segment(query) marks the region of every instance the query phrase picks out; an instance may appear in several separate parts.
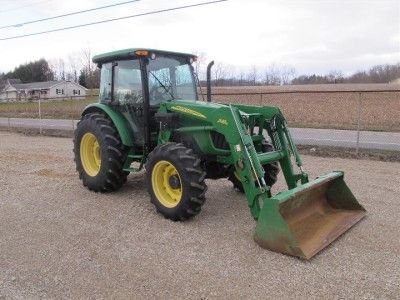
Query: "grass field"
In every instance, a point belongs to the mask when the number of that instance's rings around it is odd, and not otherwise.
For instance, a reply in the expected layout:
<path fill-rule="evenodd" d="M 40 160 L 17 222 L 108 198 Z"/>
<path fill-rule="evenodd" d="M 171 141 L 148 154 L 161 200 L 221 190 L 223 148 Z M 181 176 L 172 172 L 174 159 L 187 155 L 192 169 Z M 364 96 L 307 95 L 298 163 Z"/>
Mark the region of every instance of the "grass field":
<path fill-rule="evenodd" d="M 76 99 L 45 101 L 47 102 L 41 101 L 41 117 L 43 118 L 62 119 L 79 118 L 82 111 L 85 106 L 89 104 L 97 101 L 97 96 L 91 96 L 84 99 Z M 0 103 L 0 117 L 34 118 L 39 118 L 39 105 L 37 101 L 30 102 L 19 102 Z"/>
<path fill-rule="evenodd" d="M 259 105 L 277 106 L 281 108 L 290 126 L 295 127 L 348 129 L 357 129 L 358 123 L 358 118 L 360 114 L 360 129 L 365 130 L 390 131 L 400 131 L 400 87 L 396 85 L 376 84 L 340 84 L 336 85 L 314 85 L 271 87 L 217 87 L 213 89 L 214 96 L 213 100 L 217 102 L 240 103 Z M 79 118 L 81 112 L 86 105 L 97 100 L 97 96 L 91 96 L 84 100 L 60 100 L 41 103 L 41 112 L 42 118 L 55 118 L 59 119 L 68 118 Z M 27 102 L 25 103 L 0 103 L 0 117 L 39 118 L 38 102 Z M 362 89 L 362 94 L 353 91 Z M 259 94 L 277 92 L 274 94 Z M 236 95 L 241 93 L 246 93 L 246 95 Z"/>

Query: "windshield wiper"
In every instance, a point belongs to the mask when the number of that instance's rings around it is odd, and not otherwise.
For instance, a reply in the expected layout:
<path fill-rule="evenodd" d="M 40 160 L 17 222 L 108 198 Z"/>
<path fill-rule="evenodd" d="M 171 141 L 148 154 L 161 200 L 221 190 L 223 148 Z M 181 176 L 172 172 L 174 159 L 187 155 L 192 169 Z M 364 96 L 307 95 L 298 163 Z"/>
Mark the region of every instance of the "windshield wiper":
<path fill-rule="evenodd" d="M 170 89 L 167 89 L 163 83 L 150 71 L 149 72 L 157 81 L 166 92 L 169 93 L 172 98 L 171 100 L 175 100 L 175 98 L 173 94 L 168 90 Z"/>

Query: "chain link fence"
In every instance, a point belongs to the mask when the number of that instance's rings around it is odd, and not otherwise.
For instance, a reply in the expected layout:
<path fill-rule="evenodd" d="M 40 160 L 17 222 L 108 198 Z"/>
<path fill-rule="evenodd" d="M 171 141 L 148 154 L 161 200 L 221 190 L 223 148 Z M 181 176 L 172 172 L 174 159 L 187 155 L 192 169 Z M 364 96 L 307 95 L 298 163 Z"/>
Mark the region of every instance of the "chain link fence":
<path fill-rule="evenodd" d="M 280 107 L 287 120 L 296 143 L 301 145 L 330 146 L 352 148 L 356 154 L 361 149 L 374 149 L 394 151 L 400 151 L 400 90 L 308 90 L 264 91 L 257 92 L 252 88 L 217 88 L 213 92 L 212 98 L 215 102 L 273 106 Z M 91 95 L 85 97 L 79 96 L 51 99 L 38 99 L 27 102 L 0 102 L 0 127 L 7 128 L 33 129 L 43 133 L 47 131 L 73 131 L 82 111 L 86 105 L 97 101 L 98 95 Z"/>
<path fill-rule="evenodd" d="M 17 101 L 0 102 L 0 127 L 7 127 L 10 129 L 26 129 L 39 130 L 40 134 L 46 131 L 56 130 L 61 131 L 63 130 L 70 131 L 74 130 L 77 122 L 84 108 L 89 104 L 97 101 L 98 95 L 89 95 L 84 97 L 78 96 L 61 97 L 48 99 L 36 99 L 34 100 L 21 102 Z"/>
<path fill-rule="evenodd" d="M 269 91 L 254 92 L 239 88 L 235 89 L 219 88 L 213 95 L 213 100 L 218 102 L 257 105 L 276 106 L 280 108 L 288 122 L 295 140 L 298 144 L 311 145 L 344 147 L 354 149 L 357 154 L 360 149 L 374 149 L 400 151 L 400 90 L 393 89 L 387 90 L 303 90 Z"/>

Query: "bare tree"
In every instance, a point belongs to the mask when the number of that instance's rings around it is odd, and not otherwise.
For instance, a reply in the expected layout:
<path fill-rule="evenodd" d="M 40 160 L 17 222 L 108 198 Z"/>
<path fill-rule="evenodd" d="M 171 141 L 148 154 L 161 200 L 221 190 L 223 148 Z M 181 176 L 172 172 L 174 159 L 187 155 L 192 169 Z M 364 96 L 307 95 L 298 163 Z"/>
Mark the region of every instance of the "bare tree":
<path fill-rule="evenodd" d="M 327 76 L 327 79 L 329 83 L 340 83 L 344 82 L 344 77 L 343 73 L 339 70 L 333 70 L 329 72 Z"/>
<path fill-rule="evenodd" d="M 212 78 L 216 86 L 218 86 L 222 84 L 222 82 L 221 81 L 226 78 L 226 72 L 225 65 L 224 65 L 221 63 L 216 63 L 213 67 L 213 78 Z"/>
<path fill-rule="evenodd" d="M 265 85 L 285 85 L 290 83 L 293 78 L 294 78 L 296 73 L 294 68 L 288 65 L 278 65 L 274 63 L 270 64 L 265 71 L 264 75 L 264 79 L 263 81 Z"/>
<path fill-rule="evenodd" d="M 193 65 L 194 69 L 194 71 L 197 75 L 199 79 L 200 80 L 205 79 L 206 75 L 205 77 L 206 69 L 205 71 L 206 65 L 206 53 L 204 52 L 194 52 L 194 54 L 197 58 Z"/>
<path fill-rule="evenodd" d="M 258 71 L 255 65 L 253 65 L 250 70 L 247 77 L 248 77 L 248 81 L 250 85 L 255 86 L 257 85 L 258 79 Z"/>
<path fill-rule="evenodd" d="M 238 85 L 241 86 L 245 85 L 245 72 L 242 70 L 239 71 L 238 80 Z"/>
<path fill-rule="evenodd" d="M 290 83 L 296 75 L 296 71 L 294 67 L 287 65 L 283 65 L 280 69 L 280 77 L 281 79 L 280 84 L 282 85 L 286 85 L 290 84 Z"/>
<path fill-rule="evenodd" d="M 90 89 L 93 88 L 98 87 L 99 83 L 99 80 L 98 71 L 96 71 L 96 66 L 92 61 L 92 53 L 91 49 L 88 47 L 81 50 L 81 61 L 82 67 L 81 74 L 83 70 L 83 72 L 85 76 L 85 79 L 86 87 Z"/>
<path fill-rule="evenodd" d="M 50 69 L 53 74 L 55 80 L 58 80 L 58 74 L 57 59 L 51 59 L 48 61 L 49 67 Z"/>
<path fill-rule="evenodd" d="M 280 74 L 280 72 L 277 66 L 273 63 L 267 67 L 264 73 L 264 79 L 263 81 L 265 85 L 280 85 L 281 81 Z"/>
<path fill-rule="evenodd" d="M 68 64 L 67 68 L 68 72 L 68 80 L 70 80 L 77 83 L 78 81 L 78 75 L 80 71 L 81 67 L 80 66 L 80 62 L 79 53 L 77 53 L 75 52 L 68 55 Z"/>
<path fill-rule="evenodd" d="M 60 80 L 65 80 L 66 78 L 66 76 L 65 61 L 61 58 L 58 59 L 59 76 Z"/>
<path fill-rule="evenodd" d="M 66 71 L 65 61 L 61 58 L 57 58 L 49 61 L 49 64 L 50 68 L 54 75 L 54 79 L 59 80 L 65 80 L 67 76 Z"/>

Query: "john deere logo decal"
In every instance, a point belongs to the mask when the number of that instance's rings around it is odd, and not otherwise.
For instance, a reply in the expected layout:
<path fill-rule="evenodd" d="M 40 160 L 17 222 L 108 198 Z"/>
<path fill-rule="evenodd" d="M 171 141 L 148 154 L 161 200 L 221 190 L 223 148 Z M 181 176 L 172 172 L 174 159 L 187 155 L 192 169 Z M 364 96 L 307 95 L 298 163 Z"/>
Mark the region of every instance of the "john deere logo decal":
<path fill-rule="evenodd" d="M 186 107 L 180 106 L 173 106 L 169 109 L 176 111 L 179 111 L 185 113 L 190 114 L 197 117 L 206 119 L 206 116 L 202 114 L 199 112 L 193 110 Z"/>

